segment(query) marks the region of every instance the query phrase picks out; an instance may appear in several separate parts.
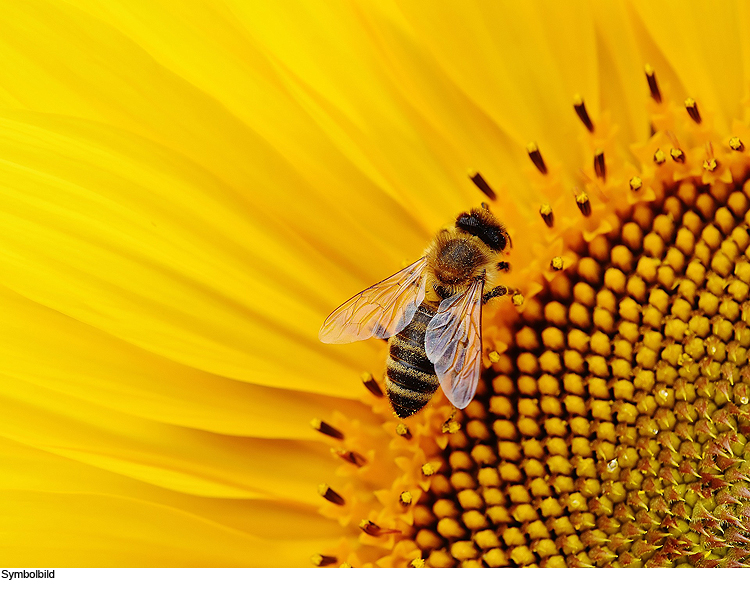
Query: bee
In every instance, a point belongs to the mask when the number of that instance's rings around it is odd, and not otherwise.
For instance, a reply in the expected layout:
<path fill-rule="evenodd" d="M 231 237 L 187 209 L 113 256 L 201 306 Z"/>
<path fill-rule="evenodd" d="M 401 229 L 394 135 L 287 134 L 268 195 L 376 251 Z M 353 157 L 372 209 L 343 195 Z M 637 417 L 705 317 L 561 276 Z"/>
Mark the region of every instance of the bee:
<path fill-rule="evenodd" d="M 386 393 L 397 416 L 403 418 L 413 415 L 425 406 L 440 386 L 453 406 L 463 410 L 470 402 L 476 392 L 481 370 L 482 341 L 481 326 L 482 305 L 491 299 L 508 293 L 508 287 L 498 284 L 499 273 L 509 269 L 509 263 L 499 259 L 511 243 L 510 235 L 484 204 L 481 209 L 473 209 L 458 216 L 453 226 L 438 233 L 420 259 L 395 274 L 352 297 L 329 315 L 320 329 L 319 338 L 324 343 L 347 343 L 375 337 L 388 340 L 389 350 L 385 377 Z"/>

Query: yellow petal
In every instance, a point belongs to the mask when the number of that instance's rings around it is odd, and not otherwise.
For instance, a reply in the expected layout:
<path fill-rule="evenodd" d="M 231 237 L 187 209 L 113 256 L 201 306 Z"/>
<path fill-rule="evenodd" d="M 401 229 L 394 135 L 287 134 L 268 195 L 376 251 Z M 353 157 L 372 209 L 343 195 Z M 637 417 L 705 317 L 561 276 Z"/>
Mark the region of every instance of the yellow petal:
<path fill-rule="evenodd" d="M 136 500 L 174 509 L 261 539 L 306 540 L 324 536 L 337 537 L 341 527 L 336 522 L 329 522 L 316 513 L 317 507 L 280 500 L 272 501 L 257 499 L 233 499 L 198 496 L 163 488 L 110 471 L 92 467 L 86 464 L 6 439 L 0 439 L 0 459 L 3 471 L 0 481 L 0 491 L 22 490 L 31 492 L 68 494 L 79 493 L 99 494 Z"/>
<path fill-rule="evenodd" d="M 319 279 L 334 268 L 321 252 L 303 250 L 304 240 L 284 237 L 259 221 L 247 218 L 236 195 L 180 157 L 140 139 L 81 124 L 25 114 L 3 120 L 0 142 L 4 216 L 0 225 L 5 238 L 0 263 L 5 285 L 25 296 L 157 354 L 208 372 L 265 385 L 329 393 L 344 369 L 330 352 L 319 351 L 316 332 L 325 311 L 300 298 L 306 293 L 319 302 Z M 316 271 L 316 275 L 296 276 L 300 271 Z"/>
<path fill-rule="evenodd" d="M 276 496 L 308 503 L 318 502 L 314 489 L 321 480 L 321 471 L 329 468 L 330 456 L 328 449 L 312 441 L 274 440 L 228 436 L 153 422 L 57 393 L 30 382 L 4 376 L 3 383 L 5 416 L 0 419 L 0 436 L 82 462 L 160 486 L 191 494 L 227 498 L 258 498 L 264 496 Z"/>
<path fill-rule="evenodd" d="M 260 539 L 172 508 L 127 498 L 97 494 L 75 493 L 42 493 L 19 490 L 0 491 L 0 520 L 5 538 L 0 545 L 0 555 L 8 567 L 77 567 L 83 565 L 97 567 L 295 567 L 309 565 L 310 552 L 316 552 L 319 542 L 300 540 L 276 540 Z"/>
<path fill-rule="evenodd" d="M 732 118 L 741 116 L 740 102 L 745 97 L 748 77 L 747 66 L 743 63 L 741 19 L 738 18 L 737 11 L 740 2 L 726 2 L 708 5 L 697 0 L 684 3 L 660 3 L 636 2 L 637 11 L 654 41 L 675 70 L 680 73 L 685 88 L 701 102 L 719 111 L 721 116 L 717 124 L 723 132 L 728 132 Z"/>
<path fill-rule="evenodd" d="M 186 366 L 144 350 L 83 323 L 23 298 L 5 289 L 0 289 L 0 310 L 5 314 L 0 320 L 0 373 L 50 390 L 61 395 L 148 420 L 226 434 L 274 438 L 312 438 L 313 434 L 309 422 L 330 408 L 330 397 L 253 385 L 229 379 Z M 348 403 L 340 403 L 337 407 L 347 409 Z"/>

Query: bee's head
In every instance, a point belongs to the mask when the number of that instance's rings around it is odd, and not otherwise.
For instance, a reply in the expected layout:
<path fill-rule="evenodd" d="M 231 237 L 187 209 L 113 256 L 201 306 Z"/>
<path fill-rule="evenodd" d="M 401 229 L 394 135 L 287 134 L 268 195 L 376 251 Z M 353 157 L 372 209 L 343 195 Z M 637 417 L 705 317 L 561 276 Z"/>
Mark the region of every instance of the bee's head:
<path fill-rule="evenodd" d="M 475 208 L 458 216 L 455 224 L 457 228 L 476 237 L 480 240 L 492 250 L 496 252 L 503 252 L 509 244 L 512 248 L 512 242 L 508 233 L 504 225 L 499 222 L 489 210 L 485 207 L 481 209 Z"/>

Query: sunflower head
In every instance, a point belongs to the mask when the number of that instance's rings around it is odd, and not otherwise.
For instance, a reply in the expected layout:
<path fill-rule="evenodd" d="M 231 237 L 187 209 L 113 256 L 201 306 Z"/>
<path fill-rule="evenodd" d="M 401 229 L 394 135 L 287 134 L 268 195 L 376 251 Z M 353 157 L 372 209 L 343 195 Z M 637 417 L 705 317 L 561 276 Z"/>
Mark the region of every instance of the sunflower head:
<path fill-rule="evenodd" d="M 592 158 L 572 196 L 555 196 L 560 186 L 535 142 L 527 146 L 528 155 L 537 172 L 541 203 L 535 221 L 508 221 L 510 230 L 526 226 L 529 236 L 545 239 L 542 246 L 511 260 L 520 293 L 485 321 L 485 375 L 474 400 L 461 412 L 439 399 L 419 415 L 397 424 L 380 395 L 368 397 L 377 419 L 367 434 L 379 437 L 380 446 L 355 463 L 360 483 L 348 483 L 345 496 L 331 499 L 321 512 L 359 530 L 325 562 L 425 566 L 744 566 L 750 559 L 750 466 L 743 451 L 750 428 L 750 363 L 750 310 L 745 307 L 750 288 L 750 164 L 740 134 L 721 139 L 692 97 L 677 106 L 661 90 L 653 68 L 645 66 L 654 134 L 632 150 L 641 159 L 634 168 L 619 157 L 609 121 L 594 122 L 580 96 L 574 100 L 574 110 L 585 130 Z M 346 450 L 351 421 L 338 418 L 333 426 L 348 427 L 328 440 Z M 488 198 L 497 196 L 485 179 L 475 173 L 471 179 Z M 369 497 L 366 486 L 383 485 Z M 351 476 L 352 467 L 344 465 L 340 473 Z"/>

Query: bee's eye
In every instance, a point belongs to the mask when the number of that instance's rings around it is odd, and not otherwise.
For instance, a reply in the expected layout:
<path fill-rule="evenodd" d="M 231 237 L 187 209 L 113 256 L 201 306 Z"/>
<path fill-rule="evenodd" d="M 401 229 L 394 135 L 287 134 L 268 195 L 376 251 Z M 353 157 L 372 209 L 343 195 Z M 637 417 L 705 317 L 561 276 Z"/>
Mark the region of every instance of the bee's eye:
<path fill-rule="evenodd" d="M 461 230 L 477 237 L 494 251 L 503 251 L 507 243 L 506 233 L 501 225 L 499 225 L 489 213 L 484 213 L 475 209 L 470 212 L 460 214 L 456 220 L 456 227 Z"/>

